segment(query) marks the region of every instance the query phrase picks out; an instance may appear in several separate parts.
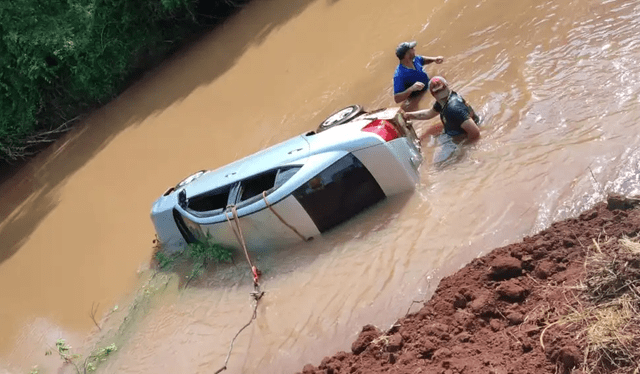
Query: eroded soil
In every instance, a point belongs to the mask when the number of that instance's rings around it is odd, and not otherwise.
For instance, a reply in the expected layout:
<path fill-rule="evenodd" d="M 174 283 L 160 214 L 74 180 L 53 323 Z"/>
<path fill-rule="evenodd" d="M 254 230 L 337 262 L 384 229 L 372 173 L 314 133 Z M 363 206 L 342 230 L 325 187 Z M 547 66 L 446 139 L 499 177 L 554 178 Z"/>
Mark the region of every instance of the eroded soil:
<path fill-rule="evenodd" d="M 591 371 L 585 360 L 586 342 L 578 324 L 560 323 L 567 313 L 588 307 L 592 301 L 584 297 L 585 276 L 587 269 L 584 258 L 594 251 L 615 251 L 617 240 L 626 237 L 635 238 L 640 232 L 640 211 L 637 207 L 638 200 L 611 195 L 608 200 L 574 218 L 555 223 L 547 229 L 520 242 L 496 249 L 485 256 L 475 259 L 462 269 L 441 281 L 432 298 L 418 312 L 399 319 L 387 332 L 370 325 L 364 326 L 349 352 L 339 352 L 315 364 L 308 364 L 302 369 L 303 374 L 374 373 L 493 373 L 497 374 L 562 373 L 579 373 Z M 634 373 L 640 353 L 636 354 L 628 367 L 616 368 L 621 372 Z M 637 337 L 628 343 L 632 352 L 640 352 Z M 617 369 L 605 367 L 595 371 L 605 372 Z"/>

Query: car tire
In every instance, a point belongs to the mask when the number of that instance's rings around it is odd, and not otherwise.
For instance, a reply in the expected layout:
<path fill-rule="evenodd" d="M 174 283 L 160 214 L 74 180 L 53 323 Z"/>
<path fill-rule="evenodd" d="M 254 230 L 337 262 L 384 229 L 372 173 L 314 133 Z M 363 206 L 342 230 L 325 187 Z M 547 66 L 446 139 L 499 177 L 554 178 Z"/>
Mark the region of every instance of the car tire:
<path fill-rule="evenodd" d="M 318 133 L 339 125 L 341 125 L 350 121 L 356 117 L 364 111 L 360 105 L 351 105 L 340 110 L 334 113 L 325 119 L 317 128 L 316 133 Z"/>

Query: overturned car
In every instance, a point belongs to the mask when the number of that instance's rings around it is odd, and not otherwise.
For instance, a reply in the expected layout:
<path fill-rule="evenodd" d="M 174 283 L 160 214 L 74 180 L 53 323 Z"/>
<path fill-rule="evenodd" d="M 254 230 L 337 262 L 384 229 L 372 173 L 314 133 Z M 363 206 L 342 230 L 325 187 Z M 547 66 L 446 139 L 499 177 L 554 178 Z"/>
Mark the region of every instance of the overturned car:
<path fill-rule="evenodd" d="M 237 248 L 244 244 L 248 250 L 256 252 L 274 249 L 314 237 L 345 221 L 388 196 L 413 189 L 419 180 L 419 167 L 423 160 L 416 134 L 410 123 L 406 121 L 400 108 L 381 109 L 367 112 L 355 104 L 333 114 L 320 124 L 318 128 L 214 170 L 199 171 L 169 189 L 153 203 L 151 217 L 161 244 L 166 251 L 177 251 L 209 234 L 216 243 Z"/>

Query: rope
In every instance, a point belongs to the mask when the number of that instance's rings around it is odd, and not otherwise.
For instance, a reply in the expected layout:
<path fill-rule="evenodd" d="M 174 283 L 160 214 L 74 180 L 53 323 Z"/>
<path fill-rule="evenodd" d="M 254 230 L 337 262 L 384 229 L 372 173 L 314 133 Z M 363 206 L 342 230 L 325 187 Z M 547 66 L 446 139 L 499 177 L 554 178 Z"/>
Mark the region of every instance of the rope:
<path fill-rule="evenodd" d="M 289 228 L 301 238 L 305 242 L 310 240 L 310 238 L 305 238 L 302 234 L 298 232 L 296 228 L 289 224 L 276 212 L 272 206 L 268 201 L 266 197 L 266 191 L 263 191 L 262 195 L 264 200 L 266 204 L 269 208 L 280 221 Z"/>
<path fill-rule="evenodd" d="M 241 228 L 239 224 L 239 219 L 235 205 L 231 205 L 226 208 L 231 208 L 232 216 L 235 223 L 235 227 L 231 222 L 230 218 L 227 214 L 228 210 L 225 210 L 225 216 L 236 238 L 241 245 L 252 272 L 253 276 L 254 285 L 258 285 L 258 282 L 260 274 L 258 270 L 253 264 L 250 258 L 242 232 Z"/>
<path fill-rule="evenodd" d="M 255 301 L 255 303 L 251 319 L 238 331 L 231 341 L 228 353 L 225 360 L 223 367 L 216 371 L 215 374 L 218 374 L 227 369 L 227 366 L 235 341 L 241 332 L 251 324 L 257 315 L 257 309 L 259 301 L 264 294 L 264 293 L 260 288 L 259 280 L 260 272 L 253 264 L 249 255 L 239 222 L 239 218 L 237 213 L 237 209 L 235 205 L 228 205 L 224 211 L 227 221 L 237 240 L 241 245 L 252 272 L 254 284 L 254 290 L 251 295 Z M 264 190 L 262 195 L 266 204 L 276 217 L 284 224 L 300 237 L 303 241 L 307 241 L 311 238 L 306 238 L 301 234 L 292 226 L 285 221 L 273 208 L 266 198 L 266 193 Z M 231 219 L 228 214 L 230 209 L 232 216 Z M 233 219 L 234 223 L 231 222 Z"/>
<path fill-rule="evenodd" d="M 257 316 L 257 312 L 258 304 L 264 293 L 260 288 L 259 280 L 260 272 L 253 264 L 248 253 L 246 245 L 239 222 L 239 219 L 235 205 L 229 205 L 225 210 L 225 216 L 236 238 L 243 248 L 246 258 L 251 268 L 254 284 L 254 291 L 250 293 L 255 301 L 255 303 L 251 319 L 241 328 L 239 330 L 233 338 L 230 345 L 223 367 L 217 370 L 214 374 L 218 374 L 227 369 L 227 366 L 235 341 L 242 331 L 250 325 Z M 231 220 L 227 214 L 229 208 L 231 208 L 232 218 L 234 220 L 235 226 L 231 222 Z"/>
<path fill-rule="evenodd" d="M 260 287 L 258 283 L 254 283 L 254 290 L 251 294 L 256 302 L 253 311 L 251 319 L 238 331 L 232 340 L 230 344 L 229 350 L 224 363 L 223 367 L 216 371 L 214 374 L 218 374 L 227 369 L 227 365 L 236 339 L 242 331 L 252 323 L 255 318 L 256 320 L 258 303 L 261 298 L 264 294 L 264 292 L 260 291 Z"/>

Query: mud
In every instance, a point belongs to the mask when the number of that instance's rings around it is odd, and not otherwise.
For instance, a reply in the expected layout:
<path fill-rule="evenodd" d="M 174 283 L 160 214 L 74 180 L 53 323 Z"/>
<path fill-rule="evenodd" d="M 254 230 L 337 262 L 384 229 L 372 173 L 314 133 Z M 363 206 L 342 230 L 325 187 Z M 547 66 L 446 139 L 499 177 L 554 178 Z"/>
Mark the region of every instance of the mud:
<path fill-rule="evenodd" d="M 585 283 L 585 256 L 597 246 L 601 251 L 613 247 L 595 243 L 611 243 L 613 239 L 637 236 L 640 231 L 640 200 L 610 195 L 607 202 L 602 202 L 577 217 L 555 223 L 548 228 L 517 243 L 495 249 L 486 255 L 475 259 L 456 273 L 442 280 L 431 299 L 418 311 L 398 320 L 391 328 L 384 330 L 372 325 L 364 326 L 349 352 L 340 352 L 317 363 L 305 365 L 301 372 L 305 374 L 372 373 L 440 373 L 444 374 L 465 373 L 523 374 L 528 373 L 582 373 L 585 361 L 585 339 L 578 333 L 576 325 L 556 323 L 562 315 L 575 308 L 588 306 L 590 301 L 580 294 L 578 285 Z"/>

